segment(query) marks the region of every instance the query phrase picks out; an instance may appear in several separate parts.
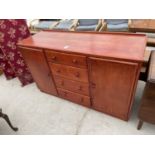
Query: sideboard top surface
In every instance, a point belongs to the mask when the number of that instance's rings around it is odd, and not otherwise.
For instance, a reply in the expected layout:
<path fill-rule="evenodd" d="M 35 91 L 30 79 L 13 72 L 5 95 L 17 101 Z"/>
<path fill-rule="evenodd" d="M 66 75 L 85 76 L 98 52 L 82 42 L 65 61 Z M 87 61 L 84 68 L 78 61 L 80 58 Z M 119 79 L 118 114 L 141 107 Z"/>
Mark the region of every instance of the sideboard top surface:
<path fill-rule="evenodd" d="M 38 48 L 42 48 L 55 50 L 75 53 L 76 54 L 84 54 L 92 56 L 109 57 L 115 58 L 124 59 L 135 61 L 143 61 L 144 59 L 144 53 L 147 39 L 145 35 L 132 34 L 126 33 L 94 33 L 72 32 L 46 31 L 42 31 L 28 38 L 23 40 L 18 43 L 19 46 Z"/>

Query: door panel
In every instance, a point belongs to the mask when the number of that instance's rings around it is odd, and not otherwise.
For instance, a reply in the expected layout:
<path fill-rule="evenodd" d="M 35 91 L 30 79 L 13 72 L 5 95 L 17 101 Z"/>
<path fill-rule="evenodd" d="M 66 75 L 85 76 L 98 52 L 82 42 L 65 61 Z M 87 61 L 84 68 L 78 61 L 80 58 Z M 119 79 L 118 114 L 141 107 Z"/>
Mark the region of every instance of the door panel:
<path fill-rule="evenodd" d="M 92 107 L 97 110 L 104 112 L 122 119 L 127 120 L 128 114 L 129 111 L 135 83 L 138 65 L 137 63 L 132 63 L 120 61 L 110 60 L 100 59 L 94 58 L 90 58 L 88 61 L 89 65 L 90 83 L 91 87 L 90 85 L 92 100 Z"/>
<path fill-rule="evenodd" d="M 42 91 L 53 95 L 57 95 L 57 92 L 53 82 L 51 73 L 47 63 L 45 57 L 43 50 L 39 49 L 27 48 L 20 48 L 20 50 L 27 64 L 34 79 L 37 85 Z"/>

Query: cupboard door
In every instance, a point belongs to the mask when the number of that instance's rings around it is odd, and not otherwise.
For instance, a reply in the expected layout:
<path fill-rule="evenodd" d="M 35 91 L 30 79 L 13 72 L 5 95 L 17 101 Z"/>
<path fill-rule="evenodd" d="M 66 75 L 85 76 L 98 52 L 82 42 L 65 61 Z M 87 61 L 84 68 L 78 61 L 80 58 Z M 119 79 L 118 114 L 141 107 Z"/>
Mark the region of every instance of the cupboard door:
<path fill-rule="evenodd" d="M 54 95 L 57 95 L 57 92 L 53 82 L 50 70 L 46 61 L 45 56 L 43 50 L 39 49 L 28 48 L 22 47 L 20 50 L 27 64 L 34 79 L 37 85 L 41 91 Z"/>
<path fill-rule="evenodd" d="M 134 90 L 136 82 L 138 65 L 137 63 L 124 62 L 122 61 L 108 60 L 95 58 L 91 58 L 88 60 L 89 66 L 90 82 L 90 86 L 92 101 L 92 107 L 97 110 L 104 112 L 122 119 L 124 120 L 128 120 L 128 116 L 132 100 Z"/>

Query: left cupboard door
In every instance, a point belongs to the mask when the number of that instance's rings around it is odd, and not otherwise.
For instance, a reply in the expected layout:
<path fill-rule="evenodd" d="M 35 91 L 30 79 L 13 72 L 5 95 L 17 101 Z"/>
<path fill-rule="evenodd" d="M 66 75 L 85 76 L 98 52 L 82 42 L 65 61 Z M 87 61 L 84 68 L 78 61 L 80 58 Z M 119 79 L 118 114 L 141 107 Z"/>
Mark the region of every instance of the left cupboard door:
<path fill-rule="evenodd" d="M 57 93 L 54 82 L 53 81 L 52 75 L 46 60 L 45 55 L 42 49 L 29 48 L 23 47 L 19 47 L 19 48 L 30 71 L 33 77 L 33 78 L 37 85 L 40 90 L 46 93 L 51 94 L 57 96 Z"/>

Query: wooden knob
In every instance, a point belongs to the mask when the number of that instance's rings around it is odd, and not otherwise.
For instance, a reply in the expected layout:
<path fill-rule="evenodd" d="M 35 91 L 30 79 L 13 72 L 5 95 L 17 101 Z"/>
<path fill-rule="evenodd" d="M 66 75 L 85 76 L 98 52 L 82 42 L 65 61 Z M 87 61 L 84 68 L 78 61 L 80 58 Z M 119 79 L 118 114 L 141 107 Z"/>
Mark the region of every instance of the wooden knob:
<path fill-rule="evenodd" d="M 80 85 L 78 90 L 82 90 L 82 85 L 81 87 Z"/>
<path fill-rule="evenodd" d="M 64 92 L 64 96 L 67 96 L 67 92 Z"/>
<path fill-rule="evenodd" d="M 73 59 L 72 62 L 76 64 L 78 61 L 75 59 Z"/>
<path fill-rule="evenodd" d="M 74 75 L 77 77 L 81 76 L 80 75 L 80 73 L 78 72 Z"/>
<path fill-rule="evenodd" d="M 50 71 L 48 74 L 48 77 L 50 77 L 51 73 L 50 75 Z"/>
<path fill-rule="evenodd" d="M 56 56 L 52 56 L 52 60 L 56 60 Z"/>
<path fill-rule="evenodd" d="M 60 69 L 59 69 L 55 72 L 60 73 Z"/>
<path fill-rule="evenodd" d="M 61 81 L 61 85 L 63 86 L 64 85 L 64 81 Z"/>

